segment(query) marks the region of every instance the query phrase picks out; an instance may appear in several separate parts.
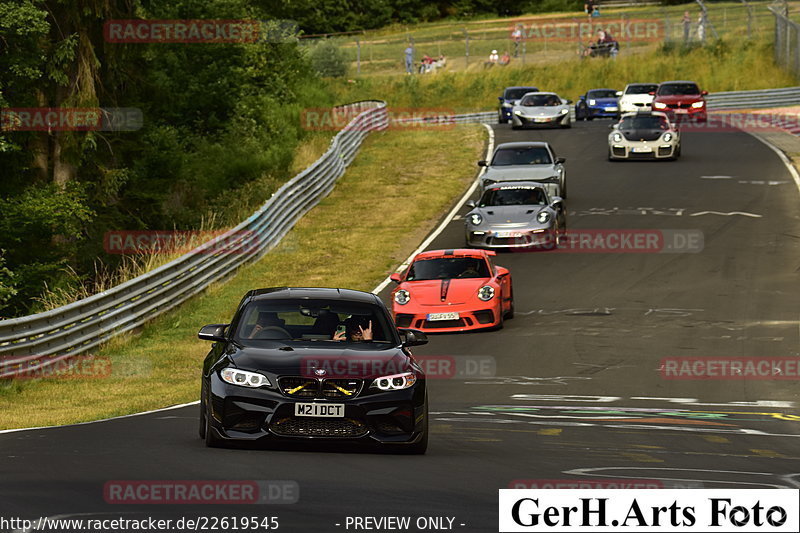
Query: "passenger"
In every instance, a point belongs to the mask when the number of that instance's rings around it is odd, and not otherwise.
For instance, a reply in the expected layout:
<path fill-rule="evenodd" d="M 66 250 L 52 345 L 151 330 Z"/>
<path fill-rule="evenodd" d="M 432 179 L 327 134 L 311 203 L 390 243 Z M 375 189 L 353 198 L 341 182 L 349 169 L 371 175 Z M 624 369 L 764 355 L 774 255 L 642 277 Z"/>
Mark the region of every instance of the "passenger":
<path fill-rule="evenodd" d="M 364 341 L 373 341 L 372 320 L 368 320 L 366 317 L 354 316 L 344 320 L 345 332 L 338 332 L 334 335 L 333 340 L 345 340 L 353 342 Z"/>

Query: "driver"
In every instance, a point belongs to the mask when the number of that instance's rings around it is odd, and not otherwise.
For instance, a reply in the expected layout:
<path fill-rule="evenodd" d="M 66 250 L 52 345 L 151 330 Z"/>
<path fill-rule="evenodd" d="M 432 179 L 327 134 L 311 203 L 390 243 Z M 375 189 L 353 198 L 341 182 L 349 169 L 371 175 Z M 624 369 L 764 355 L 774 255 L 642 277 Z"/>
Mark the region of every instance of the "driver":
<path fill-rule="evenodd" d="M 276 312 L 272 312 L 260 311 L 256 323 L 248 337 L 250 339 L 254 339 L 258 333 L 267 328 L 279 328 L 283 329 L 285 322 L 284 320 L 279 318 Z"/>

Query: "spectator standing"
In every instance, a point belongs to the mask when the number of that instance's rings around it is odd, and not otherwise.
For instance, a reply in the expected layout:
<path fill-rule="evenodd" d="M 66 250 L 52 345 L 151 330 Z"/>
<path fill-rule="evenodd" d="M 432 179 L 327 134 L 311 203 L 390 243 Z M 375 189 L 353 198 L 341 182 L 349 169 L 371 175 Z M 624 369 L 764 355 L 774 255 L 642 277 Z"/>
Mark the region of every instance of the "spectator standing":
<path fill-rule="evenodd" d="M 405 65 L 407 74 L 413 74 L 413 47 L 410 43 L 405 50 Z"/>
<path fill-rule="evenodd" d="M 700 42 L 704 42 L 705 38 L 705 30 L 706 22 L 705 13 L 701 12 L 698 19 L 697 35 Z"/>
<path fill-rule="evenodd" d="M 519 49 L 520 43 L 522 39 L 522 34 L 521 25 L 518 23 L 515 29 L 511 35 L 514 42 L 514 56 L 515 58 L 519 56 Z"/>
<path fill-rule="evenodd" d="M 690 39 L 691 19 L 691 15 L 690 17 L 689 11 L 685 11 L 683 15 L 682 21 L 683 29 L 683 37 L 684 43 L 688 43 Z"/>

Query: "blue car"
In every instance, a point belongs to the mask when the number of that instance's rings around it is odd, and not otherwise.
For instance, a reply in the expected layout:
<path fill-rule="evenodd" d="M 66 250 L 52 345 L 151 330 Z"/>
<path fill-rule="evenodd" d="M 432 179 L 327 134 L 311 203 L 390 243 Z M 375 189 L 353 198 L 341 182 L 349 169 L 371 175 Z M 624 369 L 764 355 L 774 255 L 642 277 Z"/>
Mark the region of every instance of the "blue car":
<path fill-rule="evenodd" d="M 607 118 L 618 118 L 620 114 L 619 107 L 619 92 L 614 89 L 593 89 L 580 96 L 576 104 L 575 113 L 576 120 L 591 120 L 596 117 Z"/>
<path fill-rule="evenodd" d="M 513 106 L 518 104 L 520 100 L 526 93 L 539 91 L 538 87 L 528 86 L 514 86 L 505 88 L 502 95 L 498 97 L 499 102 L 498 115 L 498 123 L 506 123 L 510 122 Z"/>

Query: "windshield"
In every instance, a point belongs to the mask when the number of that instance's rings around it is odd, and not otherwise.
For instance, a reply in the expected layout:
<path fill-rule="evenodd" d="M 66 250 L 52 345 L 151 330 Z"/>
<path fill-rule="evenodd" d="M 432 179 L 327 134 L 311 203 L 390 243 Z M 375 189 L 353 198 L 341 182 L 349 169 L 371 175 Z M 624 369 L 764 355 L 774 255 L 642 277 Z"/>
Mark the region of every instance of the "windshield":
<path fill-rule="evenodd" d="M 423 259 L 415 261 L 409 268 L 408 274 L 405 281 L 437 280 L 442 279 L 469 278 L 486 278 L 490 277 L 488 265 L 484 259 L 472 257 L 457 257 L 453 258 L 445 258 Z"/>
<path fill-rule="evenodd" d="M 526 93 L 533 92 L 537 92 L 539 88 L 531 87 L 523 87 L 525 88 L 520 88 L 506 89 L 504 97 L 507 100 L 517 100 L 522 98 Z"/>
<path fill-rule="evenodd" d="M 234 338 L 244 344 L 258 344 L 262 341 L 334 341 L 338 343 L 362 342 L 369 341 L 381 343 L 389 343 L 394 341 L 390 325 L 384 314 L 377 306 L 359 302 L 331 300 L 304 300 L 300 301 L 294 300 L 272 300 L 251 302 L 242 312 Z"/>
<path fill-rule="evenodd" d="M 588 98 L 616 98 L 616 90 L 593 90 L 588 92 Z"/>
<path fill-rule="evenodd" d="M 661 85 L 658 89 L 658 95 L 663 95 L 667 96 L 676 95 L 699 95 L 700 91 L 697 85 L 693 83 L 683 83 L 679 84 L 667 84 Z"/>
<path fill-rule="evenodd" d="M 543 146 L 537 146 L 538 147 L 510 148 L 500 149 L 496 151 L 490 166 L 538 165 L 547 164 L 553 164 L 548 149 Z"/>
<path fill-rule="evenodd" d="M 537 205 L 546 205 L 546 197 L 541 188 L 535 187 L 505 187 L 501 188 L 493 188 L 485 191 L 478 205 L 481 207 L 496 206 Z"/>
<path fill-rule="evenodd" d="M 665 130 L 669 128 L 668 120 L 664 117 L 658 116 L 637 116 L 635 117 L 626 117 L 621 120 L 620 125 L 620 129 L 658 129 Z"/>
<path fill-rule="evenodd" d="M 625 94 L 648 94 L 651 92 L 655 92 L 658 88 L 658 84 L 642 84 L 640 85 L 631 85 L 626 88 Z"/>
<path fill-rule="evenodd" d="M 530 107 L 558 106 L 562 103 L 559 97 L 555 95 L 546 95 L 539 94 L 535 95 L 529 95 L 521 100 L 520 105 Z"/>

